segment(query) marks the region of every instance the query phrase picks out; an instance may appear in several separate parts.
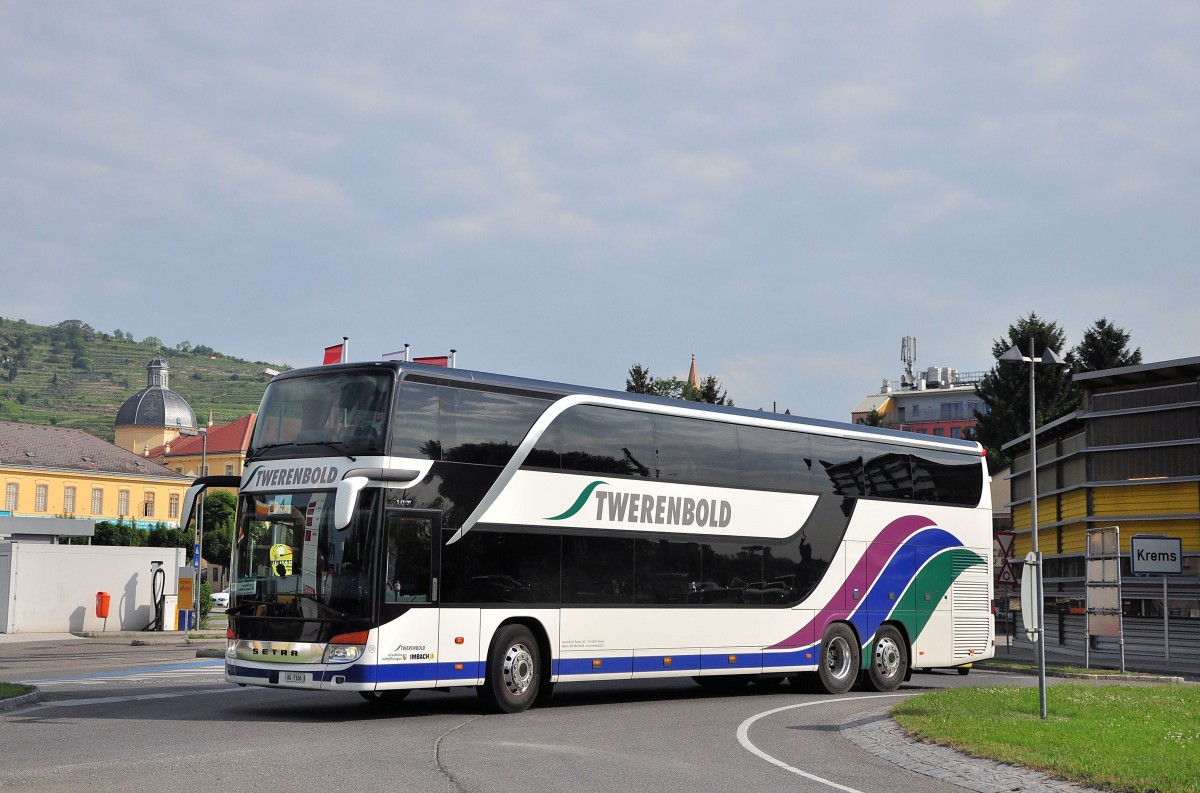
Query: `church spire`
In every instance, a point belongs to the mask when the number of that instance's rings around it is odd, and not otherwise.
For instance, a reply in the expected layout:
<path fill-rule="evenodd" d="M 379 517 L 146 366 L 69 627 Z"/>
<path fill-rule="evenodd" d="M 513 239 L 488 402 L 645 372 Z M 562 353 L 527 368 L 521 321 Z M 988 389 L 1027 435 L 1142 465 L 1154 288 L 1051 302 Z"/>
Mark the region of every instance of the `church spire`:
<path fill-rule="evenodd" d="M 693 350 L 691 358 L 691 365 L 687 381 L 690 386 L 697 389 L 699 388 L 699 381 L 696 368 L 695 353 L 693 344 Z"/>

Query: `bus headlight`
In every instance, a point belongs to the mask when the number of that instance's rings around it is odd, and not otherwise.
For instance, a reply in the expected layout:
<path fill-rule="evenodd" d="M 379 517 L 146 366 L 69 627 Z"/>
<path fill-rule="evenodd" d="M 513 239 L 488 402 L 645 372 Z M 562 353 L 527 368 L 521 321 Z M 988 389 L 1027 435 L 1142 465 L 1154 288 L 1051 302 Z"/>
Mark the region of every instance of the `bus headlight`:
<path fill-rule="evenodd" d="M 355 662 L 362 657 L 368 637 L 368 631 L 336 635 L 329 641 L 321 662 L 338 664 Z"/>

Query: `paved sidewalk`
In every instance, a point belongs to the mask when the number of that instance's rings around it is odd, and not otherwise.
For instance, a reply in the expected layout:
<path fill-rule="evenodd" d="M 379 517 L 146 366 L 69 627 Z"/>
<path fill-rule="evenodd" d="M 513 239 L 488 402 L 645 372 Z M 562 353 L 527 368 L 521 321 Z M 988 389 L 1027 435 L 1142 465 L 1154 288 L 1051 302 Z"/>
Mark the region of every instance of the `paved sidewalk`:
<path fill-rule="evenodd" d="M 82 639 L 125 639 L 136 645 L 143 644 L 206 644 L 219 643 L 223 645 L 226 640 L 225 629 L 215 630 L 171 631 L 83 631 L 73 633 L 50 632 L 12 633 L 0 633 L 0 644 L 26 643 L 54 641 L 68 641 Z"/>
<path fill-rule="evenodd" d="M 9 644 L 35 642 L 58 641 L 74 640 L 80 638 L 70 633 L 0 633 L 0 644 Z"/>

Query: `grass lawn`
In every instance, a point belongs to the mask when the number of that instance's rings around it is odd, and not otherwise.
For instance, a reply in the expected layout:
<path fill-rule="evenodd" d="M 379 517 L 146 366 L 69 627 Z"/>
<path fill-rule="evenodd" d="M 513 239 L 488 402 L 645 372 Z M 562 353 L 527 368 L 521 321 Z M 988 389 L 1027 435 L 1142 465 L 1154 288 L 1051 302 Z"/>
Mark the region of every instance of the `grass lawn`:
<path fill-rule="evenodd" d="M 16 684 L 0 682 L 0 700 L 19 696 L 29 692 L 31 689 L 27 686 Z"/>
<path fill-rule="evenodd" d="M 952 747 L 969 754 L 1044 771 L 1049 775 L 1100 788 L 1141 793 L 1193 793 L 1200 788 L 1200 686 L 1056 685 L 1047 688 L 1047 720 L 1039 718 L 1038 688 L 981 687 L 956 689 L 911 698 L 893 707 L 890 713 L 907 732 Z"/>

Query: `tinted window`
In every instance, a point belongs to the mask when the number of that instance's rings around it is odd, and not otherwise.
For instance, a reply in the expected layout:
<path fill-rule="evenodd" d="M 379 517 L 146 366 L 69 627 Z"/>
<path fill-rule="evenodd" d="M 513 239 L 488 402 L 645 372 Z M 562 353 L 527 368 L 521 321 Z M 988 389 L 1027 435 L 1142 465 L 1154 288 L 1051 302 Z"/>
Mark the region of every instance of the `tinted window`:
<path fill-rule="evenodd" d="M 934 450 L 916 449 L 911 451 L 915 499 L 922 501 L 930 501 L 970 506 L 977 505 L 981 499 L 983 483 L 982 464 L 981 459 L 973 455 L 959 454 Z"/>
<path fill-rule="evenodd" d="M 811 490 L 813 486 L 810 470 L 811 458 L 809 438 L 806 434 L 763 428 L 742 426 L 737 428 L 741 454 L 743 486 L 748 488 L 793 491 Z"/>
<path fill-rule="evenodd" d="M 913 485 L 908 450 L 903 448 L 881 443 L 865 442 L 862 446 L 864 476 L 866 495 L 871 497 L 908 500 L 913 498 Z"/>
<path fill-rule="evenodd" d="M 813 435 L 811 441 L 812 467 L 816 491 L 854 497 L 863 495 L 863 476 L 859 445 L 857 442 L 831 436 Z"/>
<path fill-rule="evenodd" d="M 544 431 L 538 440 L 536 446 L 527 456 L 523 462 L 523 466 L 556 470 L 562 467 L 561 457 L 563 430 L 561 422 L 556 421 Z"/>
<path fill-rule="evenodd" d="M 721 542 L 701 544 L 702 558 L 701 562 L 703 579 L 699 589 L 699 598 L 702 603 L 731 604 L 762 603 L 763 577 L 763 561 L 762 546 L 745 544 L 741 542 Z"/>
<path fill-rule="evenodd" d="M 789 605 L 798 603 L 801 598 L 800 585 L 807 578 L 801 566 L 805 560 L 802 551 L 808 552 L 811 556 L 811 548 L 803 547 L 796 541 L 769 542 L 763 546 L 763 578 L 762 595 L 764 604 Z"/>
<path fill-rule="evenodd" d="M 695 543 L 664 540 L 637 540 L 636 544 L 635 603 L 651 605 L 679 605 L 688 603 L 693 593 L 698 592 L 701 579 L 701 562 L 699 545 Z"/>
<path fill-rule="evenodd" d="M 648 414 L 603 407 L 584 405 L 569 409 L 555 421 L 555 426 L 561 430 L 562 436 L 560 452 L 563 469 L 595 473 L 650 477 L 655 475 L 655 451 L 652 422 Z"/>
<path fill-rule="evenodd" d="M 737 435 L 735 425 L 670 416 L 655 415 L 653 420 L 656 427 L 659 478 L 669 481 L 734 486 L 741 484 Z"/>
<path fill-rule="evenodd" d="M 510 395 L 442 387 L 440 396 L 441 434 L 443 459 L 450 461 L 503 465 L 508 462 L 534 422 L 547 405 L 546 401 Z"/>
<path fill-rule="evenodd" d="M 267 457 L 282 455 L 326 455 L 330 453 L 329 444 L 336 444 L 351 454 L 381 454 L 384 448 L 388 406 L 391 400 L 393 382 L 391 372 L 377 370 L 372 372 L 342 371 L 278 379 L 268 385 L 254 429 L 250 455 L 265 453 Z"/>
<path fill-rule="evenodd" d="M 400 387 L 393 420 L 392 454 L 437 460 L 441 459 L 441 446 L 440 442 L 438 386 L 404 382 Z"/>
<path fill-rule="evenodd" d="M 492 532 L 475 529 L 453 544 L 443 546 L 443 601 L 447 603 L 530 603 L 555 604 L 559 601 L 560 538 L 554 535 L 519 532 Z M 447 540 L 452 532 L 445 532 L 444 536 Z"/>
<path fill-rule="evenodd" d="M 562 588 L 563 602 L 577 604 L 632 604 L 634 600 L 634 540 L 617 537 L 568 537 L 563 538 Z"/>
<path fill-rule="evenodd" d="M 508 461 L 548 402 L 540 399 L 474 390 L 405 382 L 401 386 L 393 429 L 393 449 L 395 454 L 417 456 L 435 460 L 503 465 Z"/>

